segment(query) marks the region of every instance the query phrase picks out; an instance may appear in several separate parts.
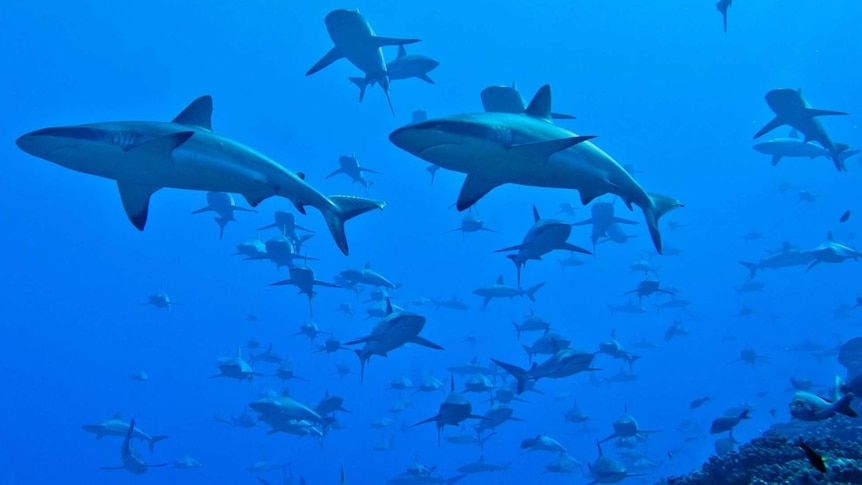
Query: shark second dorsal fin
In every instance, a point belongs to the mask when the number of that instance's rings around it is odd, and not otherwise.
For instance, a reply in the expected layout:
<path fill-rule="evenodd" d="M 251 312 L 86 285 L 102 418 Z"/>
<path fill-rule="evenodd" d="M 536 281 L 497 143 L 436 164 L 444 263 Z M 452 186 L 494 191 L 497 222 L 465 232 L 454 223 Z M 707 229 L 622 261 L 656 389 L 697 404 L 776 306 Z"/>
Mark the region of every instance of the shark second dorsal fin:
<path fill-rule="evenodd" d="M 538 91 L 526 109 L 525 114 L 534 118 L 548 121 L 551 122 L 551 89 L 549 85 L 543 85 Z"/>
<path fill-rule="evenodd" d="M 498 285 L 502 285 L 504 284 L 504 280 L 503 275 L 499 275 L 496 281 L 497 286 Z"/>
<path fill-rule="evenodd" d="M 538 222 L 541 218 L 538 210 L 536 206 L 534 204 L 533 207 L 534 222 Z"/>
<path fill-rule="evenodd" d="M 402 58 L 402 57 L 406 56 L 406 50 L 404 46 L 404 44 L 400 44 L 398 48 L 398 51 L 397 58 Z"/>
<path fill-rule="evenodd" d="M 113 414 L 112 419 L 119 420 L 123 419 L 122 418 L 122 413 L 118 411 Z"/>
<path fill-rule="evenodd" d="M 364 269 L 371 269 L 371 262 L 369 261 L 367 261 L 364 266 Z"/>
<path fill-rule="evenodd" d="M 204 129 L 208 131 L 212 131 L 211 119 L 213 107 L 212 97 L 207 94 L 196 99 L 190 104 L 178 115 L 173 120 L 173 122 L 185 125 Z"/>

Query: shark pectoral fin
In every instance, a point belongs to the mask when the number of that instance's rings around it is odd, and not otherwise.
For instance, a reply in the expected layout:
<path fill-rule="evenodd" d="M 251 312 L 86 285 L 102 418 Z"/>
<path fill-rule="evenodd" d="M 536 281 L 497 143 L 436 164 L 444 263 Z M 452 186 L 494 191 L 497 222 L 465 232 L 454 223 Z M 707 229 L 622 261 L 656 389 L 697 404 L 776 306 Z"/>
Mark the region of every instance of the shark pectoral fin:
<path fill-rule="evenodd" d="M 273 283 L 269 285 L 270 286 L 291 285 L 296 283 L 291 279 L 286 279 L 288 280 L 283 280 Z"/>
<path fill-rule="evenodd" d="M 341 288 L 341 287 L 335 284 L 316 280 L 314 280 L 313 283 L 316 286 L 320 286 L 334 288 Z"/>
<path fill-rule="evenodd" d="M 468 209 L 489 192 L 501 184 L 500 182 L 483 177 L 479 175 L 472 174 L 468 174 L 460 191 L 456 205 L 458 211 L 462 211 Z"/>
<path fill-rule="evenodd" d="M 592 252 L 586 249 L 577 246 L 567 242 L 565 242 L 557 249 L 567 250 L 584 254 L 592 254 Z"/>
<path fill-rule="evenodd" d="M 140 185 L 123 181 L 118 181 L 118 187 L 123 205 L 126 213 L 129 219 L 137 229 L 143 231 L 147 221 L 149 201 L 152 194 L 160 189 L 160 187 L 145 185 Z"/>
<path fill-rule="evenodd" d="M 324 179 L 332 178 L 341 173 L 344 173 L 344 169 L 342 168 L 337 169 L 339 170 L 334 170 L 327 175 Z"/>
<path fill-rule="evenodd" d="M 629 220 L 622 218 L 617 217 L 613 217 L 611 220 L 615 223 L 622 224 L 630 224 L 634 225 L 635 224 L 639 224 L 635 221 Z"/>
<path fill-rule="evenodd" d="M 421 74 L 417 76 L 416 77 L 426 82 L 431 84 L 435 84 L 435 82 L 426 74 Z"/>
<path fill-rule="evenodd" d="M 337 60 L 342 58 L 343 54 L 339 51 L 338 47 L 333 47 L 330 51 L 325 54 L 320 60 L 307 71 L 306 76 L 311 75 L 319 71 L 328 66 Z"/>
<path fill-rule="evenodd" d="M 410 340 L 410 342 L 430 348 L 437 350 L 442 350 L 444 348 L 420 336 L 416 336 Z"/>
<path fill-rule="evenodd" d="M 379 174 L 379 172 L 375 171 L 375 170 L 363 167 L 359 167 L 358 170 L 361 172 L 376 174 Z"/>
<path fill-rule="evenodd" d="M 206 130 L 212 132 L 211 120 L 213 108 L 212 96 L 205 95 L 198 98 L 191 103 L 178 115 L 173 120 L 173 122 Z"/>
<path fill-rule="evenodd" d="M 421 39 L 409 39 L 401 38 L 385 37 L 375 36 L 373 37 L 376 47 L 393 46 L 403 46 L 403 45 L 416 43 L 421 41 Z"/>
<path fill-rule="evenodd" d="M 99 467 L 100 470 L 111 471 L 118 470 L 122 470 L 126 468 L 122 466 L 115 466 L 113 467 Z"/>
<path fill-rule="evenodd" d="M 844 112 L 835 111 L 809 108 L 806 108 L 806 113 L 811 116 L 819 116 L 842 115 L 848 115 L 848 113 Z"/>
<path fill-rule="evenodd" d="M 497 252 L 502 252 L 519 250 L 528 248 L 533 244 L 531 243 L 523 243 L 525 244 L 521 244 L 501 249 L 494 251 Z"/>
<path fill-rule="evenodd" d="M 785 122 L 777 117 L 770 121 L 770 122 L 754 135 L 753 139 L 756 139 L 773 130 L 785 124 Z"/>
<path fill-rule="evenodd" d="M 594 221 L 592 218 L 582 221 L 573 223 L 571 224 L 574 226 L 591 225 L 592 223 L 593 225 Z"/>
<path fill-rule="evenodd" d="M 551 118 L 554 119 L 558 119 L 569 120 L 576 119 L 576 117 L 572 115 L 561 113 L 552 112 L 551 114 Z"/>
<path fill-rule="evenodd" d="M 530 157 L 534 157 L 540 160 L 545 161 L 553 154 L 594 138 L 594 136 L 577 136 L 573 137 L 565 138 L 554 140 L 537 142 L 510 146 L 507 150 L 520 156 Z"/>

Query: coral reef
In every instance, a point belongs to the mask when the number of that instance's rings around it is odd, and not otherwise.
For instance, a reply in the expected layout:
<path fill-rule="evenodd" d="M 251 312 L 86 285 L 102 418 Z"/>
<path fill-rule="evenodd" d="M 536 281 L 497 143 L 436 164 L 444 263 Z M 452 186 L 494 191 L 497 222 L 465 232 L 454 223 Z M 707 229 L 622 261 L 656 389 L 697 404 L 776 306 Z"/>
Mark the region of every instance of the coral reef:
<path fill-rule="evenodd" d="M 774 425 L 760 437 L 721 458 L 713 457 L 699 469 L 686 476 L 667 478 L 658 483 L 665 485 L 862 485 L 862 420 L 837 417 L 828 421 L 812 423 L 796 421 Z M 824 474 L 814 468 L 799 445 L 800 439 L 823 456 L 828 471 Z"/>

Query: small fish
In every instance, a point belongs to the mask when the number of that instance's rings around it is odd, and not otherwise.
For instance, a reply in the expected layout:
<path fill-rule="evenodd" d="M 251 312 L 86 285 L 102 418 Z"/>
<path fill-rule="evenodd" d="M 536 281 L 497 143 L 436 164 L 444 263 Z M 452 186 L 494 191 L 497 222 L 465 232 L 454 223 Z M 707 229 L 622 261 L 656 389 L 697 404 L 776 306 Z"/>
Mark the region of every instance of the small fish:
<path fill-rule="evenodd" d="M 850 210 L 846 210 L 839 219 L 840 223 L 844 223 L 845 222 L 849 219 L 851 215 L 851 211 Z"/>
<path fill-rule="evenodd" d="M 822 457 L 809 446 L 800 440 L 799 446 L 805 453 L 812 466 L 821 472 L 826 474 L 826 467 Z"/>
<path fill-rule="evenodd" d="M 711 399 L 707 396 L 705 396 L 705 397 L 693 400 L 690 404 L 690 409 L 695 409 L 701 406 Z"/>

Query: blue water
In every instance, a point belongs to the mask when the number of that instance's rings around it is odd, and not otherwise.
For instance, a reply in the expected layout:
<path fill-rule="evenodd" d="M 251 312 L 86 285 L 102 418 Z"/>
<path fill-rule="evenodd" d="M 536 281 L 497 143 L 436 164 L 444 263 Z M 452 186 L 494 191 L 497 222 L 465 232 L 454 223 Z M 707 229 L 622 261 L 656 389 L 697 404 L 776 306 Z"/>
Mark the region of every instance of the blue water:
<path fill-rule="evenodd" d="M 838 216 L 847 209 L 859 210 L 860 162 L 848 161 L 849 173 L 837 173 L 828 161 L 786 160 L 777 167 L 751 148 L 751 136 L 772 117 L 762 97 L 774 88 L 801 88 L 813 106 L 852 113 L 823 120 L 834 141 L 862 144 L 858 27 L 862 3 L 844 0 L 822 5 L 800 0 L 739 1 L 731 9 L 727 36 L 711 1 L 498 2 L 291 1 L 141 2 L 9 0 L 0 5 L 0 157 L 3 161 L 0 251 L 3 262 L 0 428 L 0 484 L 258 483 L 245 468 L 260 459 L 287 460 L 311 483 L 337 483 L 340 464 L 351 483 L 379 483 L 402 472 L 415 456 L 448 476 L 480 455 L 476 447 L 437 446 L 433 424 L 403 433 L 398 429 L 435 414 L 444 394 L 416 394 L 413 407 L 394 418 L 395 450 L 371 452 L 381 433 L 368 427 L 398 399 L 387 383 L 405 372 L 417 382 L 432 369 L 445 381 L 445 368 L 478 356 L 528 365 L 509 323 L 535 310 L 579 348 L 592 351 L 613 329 L 624 344 L 645 338 L 662 344 L 635 364 L 638 382 L 594 387 L 586 375 L 538 384 L 544 395 L 528 394 L 515 411 L 525 422 L 503 424 L 484 450 L 488 462 L 514 462 L 508 474 L 469 476 L 463 483 L 571 482 L 571 477 L 538 476 L 552 456 L 520 452 L 519 440 L 546 432 L 561 441 L 578 460 L 595 460 L 595 440 L 606 437 L 626 404 L 643 428 L 663 431 L 650 437 L 647 457 L 662 464 L 647 479 L 691 471 L 713 454 L 712 437 L 686 442 L 676 427 L 689 418 L 704 428 L 726 408 L 748 401 L 756 410 L 734 433 L 741 442 L 755 437 L 774 422 L 787 421 L 788 377 L 807 377 L 824 384 L 843 369 L 831 358 L 820 360 L 783 349 L 808 338 L 828 346 L 856 335 L 859 317 L 833 320 L 833 308 L 853 302 L 859 291 L 859 262 L 764 272 L 765 293 L 739 296 L 733 289 L 748 275 L 736 260 L 756 260 L 785 240 L 812 249 L 831 231 L 849 245 L 860 228 L 859 216 L 838 227 Z M 126 220 L 114 182 L 71 171 L 25 154 L 12 141 L 37 128 L 110 120 L 168 120 L 203 93 L 214 97 L 213 129 L 266 153 L 326 193 L 365 194 L 346 178 L 323 179 L 347 153 L 379 172 L 368 194 L 391 203 L 384 211 L 364 215 L 346 225 L 352 254 L 341 256 L 315 210 L 297 222 L 318 232 L 305 249 L 320 280 L 366 262 L 397 283 L 402 298 L 459 296 L 472 307 L 464 313 L 421 307 L 428 320 L 423 335 L 446 349 L 406 348 L 371 360 L 362 386 L 356 374 L 339 381 L 334 365 L 341 360 L 358 372 L 359 362 L 349 351 L 327 358 L 294 332 L 308 317 L 307 301 L 292 288 L 266 286 L 288 275 L 263 262 L 246 262 L 230 255 L 278 210 L 291 210 L 283 200 L 266 200 L 255 214 L 239 213 L 220 242 L 211 215 L 189 215 L 205 204 L 204 193 L 165 189 L 153 196 L 146 232 L 140 233 Z M 407 123 L 413 110 L 425 109 L 431 117 L 480 110 L 479 90 L 515 80 L 527 100 L 542 84 L 552 84 L 554 109 L 578 116 L 564 126 L 587 135 L 617 160 L 646 172 L 635 176 L 647 189 L 679 198 L 686 205 L 664 218 L 686 226 L 663 236 L 681 255 L 657 258 L 662 284 L 680 288 L 700 321 L 683 316 L 693 334 L 664 344 L 662 334 L 678 313 L 611 316 L 607 308 L 641 280 L 628 266 L 653 249 L 641 217 L 617 203 L 617 214 L 640 222 L 625 229 L 638 236 L 625 245 L 602 244 L 583 266 L 560 272 L 558 252 L 525 267 L 524 285 L 547 281 L 533 305 L 528 300 L 494 301 L 484 313 L 472 291 L 503 276 L 514 284 L 514 266 L 494 250 L 517 244 L 532 222 L 531 205 L 553 217 L 561 202 L 578 202 L 577 192 L 510 186 L 496 189 L 476 207 L 494 233 L 447 234 L 463 217 L 452 208 L 464 175 L 441 171 L 432 187 L 423 162 L 388 143 L 388 132 Z M 259 378 L 252 384 L 207 378 L 217 372 L 213 362 L 252 337 L 295 359 L 295 372 L 313 382 L 290 382 L 293 397 L 314 404 L 329 390 L 345 397 L 344 429 L 331 432 L 322 450 L 314 440 L 214 424 L 214 413 L 237 414 L 262 391 L 282 388 L 276 379 Z M 391 90 L 397 116 L 391 115 L 379 87 L 371 88 L 362 104 L 348 78 L 358 72 L 344 60 L 308 78 L 303 73 L 331 47 L 322 19 L 331 9 L 359 7 L 379 35 L 421 38 L 407 50 L 441 60 L 432 85 L 416 80 L 396 81 Z M 79 428 L 119 412 L 152 434 L 170 435 L 146 460 L 169 464 L 187 452 L 203 463 L 201 472 L 157 468 L 140 477 L 97 469 L 120 464 L 118 438 L 95 439 Z M 372 323 L 333 311 L 343 301 L 363 309 L 346 290 L 321 289 L 314 303 L 317 324 L 344 340 L 366 335 Z M 570 402 L 553 399 L 568 391 L 591 418 L 588 429 L 561 422 Z M 178 303 L 170 313 L 139 304 L 162 288 Z M 772 359 L 754 367 L 729 363 L 747 346 Z M 618 373 L 621 362 L 598 355 L 599 381 Z M 575 228 L 570 242 L 589 247 L 589 228 Z M 820 195 L 815 205 L 795 202 L 801 189 Z M 694 412 L 687 403 L 705 394 L 713 400 Z M 143 370 L 151 376 L 147 383 L 130 381 L 129 374 Z M 469 395 L 477 412 L 484 412 L 486 396 Z M 741 236 L 756 228 L 765 238 L 746 243 Z M 751 317 L 736 316 L 743 304 L 757 309 Z M 475 349 L 463 340 L 468 333 L 479 340 Z M 782 196 L 776 188 L 784 181 L 793 187 Z"/>

